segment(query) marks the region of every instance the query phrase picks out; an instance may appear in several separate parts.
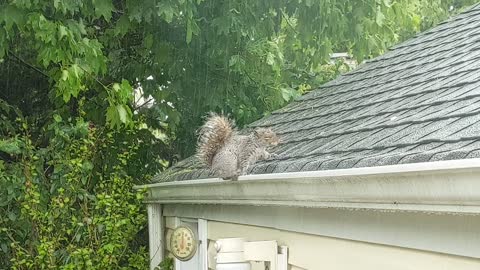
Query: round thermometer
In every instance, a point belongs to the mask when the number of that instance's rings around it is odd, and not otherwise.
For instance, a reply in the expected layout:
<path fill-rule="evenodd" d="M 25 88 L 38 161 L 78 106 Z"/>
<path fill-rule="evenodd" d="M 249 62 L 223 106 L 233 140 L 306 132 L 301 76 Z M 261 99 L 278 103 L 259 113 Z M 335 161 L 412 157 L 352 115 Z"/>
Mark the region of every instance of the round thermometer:
<path fill-rule="evenodd" d="M 172 252 L 174 256 L 180 260 L 185 261 L 191 259 L 194 255 L 196 251 L 197 243 L 194 232 L 188 227 L 184 226 L 180 226 L 175 228 L 171 236 L 170 243 L 171 252 Z"/>

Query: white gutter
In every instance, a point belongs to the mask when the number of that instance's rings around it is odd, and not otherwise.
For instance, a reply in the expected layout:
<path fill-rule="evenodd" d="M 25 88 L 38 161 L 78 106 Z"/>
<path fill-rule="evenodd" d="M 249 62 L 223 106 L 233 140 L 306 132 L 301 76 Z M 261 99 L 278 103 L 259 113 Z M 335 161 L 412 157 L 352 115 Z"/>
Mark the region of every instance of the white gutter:
<path fill-rule="evenodd" d="M 480 159 L 458 160 L 395 165 L 375 167 L 303 172 L 253 175 L 240 176 L 237 182 L 227 181 L 216 178 L 158 183 L 135 187 L 148 189 L 147 203 L 178 204 L 213 204 L 236 205 L 266 205 L 335 208 L 415 211 L 447 213 L 480 214 Z"/>

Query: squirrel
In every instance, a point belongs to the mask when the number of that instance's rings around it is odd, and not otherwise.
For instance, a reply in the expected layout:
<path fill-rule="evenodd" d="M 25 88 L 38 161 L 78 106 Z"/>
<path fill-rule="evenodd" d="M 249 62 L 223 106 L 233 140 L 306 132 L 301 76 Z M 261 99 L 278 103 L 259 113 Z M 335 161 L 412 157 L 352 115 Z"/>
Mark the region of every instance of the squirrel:
<path fill-rule="evenodd" d="M 271 158 L 275 155 L 270 153 L 265 149 L 269 146 L 275 146 L 279 143 L 279 139 L 274 131 L 269 128 L 258 128 L 248 135 L 242 135 L 238 134 L 233 121 L 224 116 L 213 113 L 210 113 L 204 125 L 199 129 L 199 133 L 197 149 L 197 157 L 205 164 L 209 167 L 209 169 L 225 180 L 229 179 L 238 180 L 238 176 L 246 174 L 249 168 L 257 161 Z"/>

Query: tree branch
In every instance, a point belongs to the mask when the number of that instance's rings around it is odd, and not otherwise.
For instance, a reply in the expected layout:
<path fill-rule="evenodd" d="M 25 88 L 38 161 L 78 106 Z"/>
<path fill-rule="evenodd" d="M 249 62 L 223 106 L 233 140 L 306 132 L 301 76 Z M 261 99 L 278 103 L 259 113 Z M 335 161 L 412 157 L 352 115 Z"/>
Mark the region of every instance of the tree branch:
<path fill-rule="evenodd" d="M 11 51 L 8 51 L 8 54 L 13 56 L 17 61 L 23 64 L 29 68 L 39 73 L 48 78 L 50 78 L 50 76 L 45 73 L 41 70 L 31 64 L 30 64 L 21 58 Z"/>
<path fill-rule="evenodd" d="M 149 99 L 139 106 L 136 106 L 134 109 L 134 111 L 136 111 L 141 108 L 147 104 L 154 99 L 152 98 Z"/>

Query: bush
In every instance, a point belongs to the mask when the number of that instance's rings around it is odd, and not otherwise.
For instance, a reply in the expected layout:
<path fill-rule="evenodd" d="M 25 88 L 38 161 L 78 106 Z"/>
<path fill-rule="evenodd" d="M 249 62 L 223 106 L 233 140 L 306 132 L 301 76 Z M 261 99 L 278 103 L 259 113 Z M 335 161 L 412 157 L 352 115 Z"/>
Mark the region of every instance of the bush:
<path fill-rule="evenodd" d="M 146 180 L 133 178 L 128 172 L 128 166 L 136 157 L 144 143 L 139 140 L 128 141 L 128 138 L 134 138 L 140 130 L 130 129 L 121 133 L 106 129 L 98 129 L 79 119 L 64 122 L 57 114 L 56 119 L 44 132 L 49 135 L 44 147 L 35 146 L 27 124 L 18 116 L 10 138 L 0 140 L 0 147 L 5 161 L 0 161 L 0 229 L 0 265 L 5 268 L 20 269 L 148 269 L 148 253 L 144 244 L 136 242 L 135 236 L 146 226 L 146 212 L 142 204 L 143 192 L 134 192 L 131 186 Z"/>

